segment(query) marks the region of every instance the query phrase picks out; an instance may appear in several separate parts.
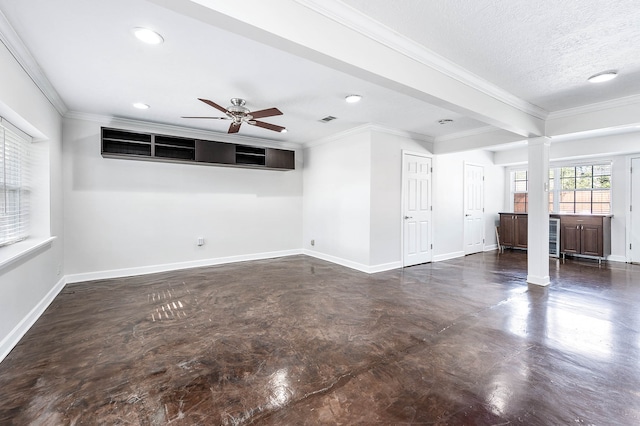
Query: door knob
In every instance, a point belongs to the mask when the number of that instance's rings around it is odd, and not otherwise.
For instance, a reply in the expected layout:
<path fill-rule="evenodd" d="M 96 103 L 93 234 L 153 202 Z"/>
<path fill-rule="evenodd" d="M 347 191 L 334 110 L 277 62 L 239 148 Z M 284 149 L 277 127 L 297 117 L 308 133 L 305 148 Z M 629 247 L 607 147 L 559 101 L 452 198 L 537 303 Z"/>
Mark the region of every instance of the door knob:
<path fill-rule="evenodd" d="M 404 219 L 410 219 L 413 217 L 409 216 L 404 216 Z"/>
<path fill-rule="evenodd" d="M 471 214 L 465 214 L 465 217 L 467 217 L 471 216 Z"/>

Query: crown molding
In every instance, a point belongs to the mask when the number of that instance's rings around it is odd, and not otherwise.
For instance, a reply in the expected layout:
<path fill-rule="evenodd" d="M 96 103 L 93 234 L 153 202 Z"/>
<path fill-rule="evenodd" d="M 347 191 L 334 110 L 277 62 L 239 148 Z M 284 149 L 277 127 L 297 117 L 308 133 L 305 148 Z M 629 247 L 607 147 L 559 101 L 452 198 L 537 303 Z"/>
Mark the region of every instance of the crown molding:
<path fill-rule="evenodd" d="M 175 136 L 199 138 L 209 140 L 213 139 L 222 142 L 236 143 L 269 147 L 293 149 L 300 149 L 302 145 L 294 142 L 280 141 L 238 135 L 230 136 L 225 133 L 204 130 L 174 125 L 132 119 L 128 118 L 108 116 L 75 111 L 70 111 L 63 115 L 65 119 L 69 119 L 87 121 L 99 123 L 108 126 L 117 126 L 126 128 L 129 130 L 135 130 L 161 134 L 169 134 Z"/>
<path fill-rule="evenodd" d="M 315 147 L 337 141 L 349 136 L 351 136 L 363 133 L 370 131 L 372 126 L 370 124 L 366 124 L 355 127 L 336 133 L 332 135 L 315 140 L 302 143 L 305 149 Z"/>
<path fill-rule="evenodd" d="M 467 137 L 488 133 L 499 130 L 502 130 L 492 126 L 484 126 L 477 128 L 458 132 L 442 136 L 436 137 L 434 141 L 436 143 Z"/>
<path fill-rule="evenodd" d="M 64 116 L 68 110 L 62 99 L 51 83 L 47 78 L 45 74 L 22 40 L 11 25 L 4 14 L 0 10 L 0 40 L 7 48 L 43 94 L 57 111 L 60 115 Z"/>
<path fill-rule="evenodd" d="M 615 99 L 591 104 L 557 111 L 551 112 L 548 117 L 549 120 L 574 116 L 582 114 L 597 112 L 606 109 L 621 107 L 625 107 L 634 104 L 640 103 L 640 95 L 631 95 L 629 96 Z"/>
<path fill-rule="evenodd" d="M 383 126 L 376 124 L 370 124 L 370 130 L 395 136 L 398 136 L 429 143 L 435 143 L 435 138 L 431 136 L 426 135 L 397 129 Z"/>
<path fill-rule="evenodd" d="M 493 98 L 539 119 L 546 119 L 548 115 L 547 111 L 516 96 L 483 79 L 422 45 L 404 36 L 357 10 L 337 0 L 293 0 L 298 3 L 322 15 L 354 30 L 408 57 L 436 70 Z"/>
<path fill-rule="evenodd" d="M 303 144 L 303 148 L 310 148 L 315 147 L 344 139 L 346 137 L 357 135 L 362 133 L 374 131 L 391 135 L 403 137 L 431 144 L 434 142 L 434 138 L 426 135 L 410 132 L 368 123 L 345 130 L 323 138 L 308 142 Z"/>

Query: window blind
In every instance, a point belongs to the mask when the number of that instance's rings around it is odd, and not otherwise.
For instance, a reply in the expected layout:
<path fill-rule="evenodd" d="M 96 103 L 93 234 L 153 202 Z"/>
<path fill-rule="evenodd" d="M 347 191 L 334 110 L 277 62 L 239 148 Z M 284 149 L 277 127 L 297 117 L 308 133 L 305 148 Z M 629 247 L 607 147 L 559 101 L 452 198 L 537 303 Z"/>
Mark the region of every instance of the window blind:
<path fill-rule="evenodd" d="M 30 193 L 29 182 L 29 164 L 30 138 L 5 120 L 0 117 L 0 246 L 15 243 L 28 237 L 29 227 L 29 197 Z"/>

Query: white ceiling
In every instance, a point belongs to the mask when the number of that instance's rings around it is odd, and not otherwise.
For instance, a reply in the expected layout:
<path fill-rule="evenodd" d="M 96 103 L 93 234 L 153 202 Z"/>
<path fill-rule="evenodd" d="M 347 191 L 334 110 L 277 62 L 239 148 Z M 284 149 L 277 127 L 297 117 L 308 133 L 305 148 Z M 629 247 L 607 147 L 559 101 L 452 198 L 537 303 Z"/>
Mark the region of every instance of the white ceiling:
<path fill-rule="evenodd" d="M 289 128 L 289 133 L 281 134 L 246 125 L 239 132 L 244 136 L 294 143 L 306 143 L 366 124 L 413 134 L 428 141 L 487 131 L 488 123 L 458 108 L 448 110 L 387 84 L 340 71 L 331 67 L 279 49 L 272 43 L 256 41 L 256 36 L 243 37 L 240 31 L 230 32 L 160 5 L 202 3 L 210 7 L 235 7 L 219 1 L 69 0 L 0 0 L 0 9 L 69 111 L 132 119 L 226 133 L 228 121 L 182 119 L 181 115 L 219 115 L 218 111 L 196 100 L 200 96 L 227 107 L 230 97 L 244 97 L 250 110 L 278 107 L 285 115 L 262 120 Z M 405 0 L 401 2 L 353 0 L 316 2 L 297 0 L 297 4 L 327 9 L 344 22 L 350 20 L 419 46 L 425 54 L 444 59 L 452 68 L 496 93 L 502 93 L 540 115 L 640 93 L 640 8 L 635 0 L 604 3 L 600 1 L 516 0 Z M 160 46 L 146 46 L 133 37 L 130 29 L 141 26 L 160 31 L 166 41 Z M 587 76 L 606 69 L 619 69 L 620 78 L 599 87 L 586 81 Z M 345 104 L 344 97 L 352 92 L 364 96 L 361 104 Z M 132 102 L 145 102 L 152 107 L 144 112 L 131 107 Z M 256 0 L 231 3 L 249 9 Z M 332 35 L 309 29 L 311 33 L 331 40 Z M 318 121 L 329 114 L 339 119 L 328 123 Z M 453 124 L 438 125 L 441 118 L 454 119 Z"/>
<path fill-rule="evenodd" d="M 589 0 L 404 0 L 397 2 L 361 0 L 343 0 L 343 2 L 486 80 L 531 103 L 551 112 L 609 100 L 638 93 L 640 86 L 640 3 L 636 0 L 617 0 L 611 1 Z M 599 86 L 586 82 L 589 76 L 608 69 L 620 70 L 620 76 L 609 84 Z"/>

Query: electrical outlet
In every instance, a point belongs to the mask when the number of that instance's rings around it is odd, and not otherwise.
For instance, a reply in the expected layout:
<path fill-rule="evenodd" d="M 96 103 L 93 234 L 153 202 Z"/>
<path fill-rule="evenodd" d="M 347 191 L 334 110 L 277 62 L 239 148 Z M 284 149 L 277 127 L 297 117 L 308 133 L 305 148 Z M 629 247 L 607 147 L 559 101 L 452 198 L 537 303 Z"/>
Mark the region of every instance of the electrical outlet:
<path fill-rule="evenodd" d="M 57 274 L 58 276 L 61 275 L 62 270 L 62 266 L 63 265 L 59 264 L 57 266 Z"/>
<path fill-rule="evenodd" d="M 310 242 L 311 247 L 312 246 L 315 246 L 315 239 L 312 239 Z"/>
<path fill-rule="evenodd" d="M 204 239 L 204 237 L 198 237 L 197 240 L 197 245 L 199 246 L 203 246 L 205 242 Z"/>

